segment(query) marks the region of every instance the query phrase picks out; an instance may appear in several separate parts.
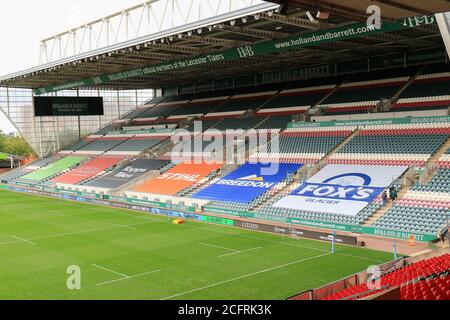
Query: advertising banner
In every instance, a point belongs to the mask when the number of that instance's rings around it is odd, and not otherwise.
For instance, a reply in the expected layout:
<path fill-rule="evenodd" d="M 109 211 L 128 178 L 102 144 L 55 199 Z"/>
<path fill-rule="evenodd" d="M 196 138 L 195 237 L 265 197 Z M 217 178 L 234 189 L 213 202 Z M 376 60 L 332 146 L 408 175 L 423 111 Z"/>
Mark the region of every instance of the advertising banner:
<path fill-rule="evenodd" d="M 275 186 L 289 175 L 299 170 L 303 166 L 300 164 L 288 164 L 280 163 L 271 170 L 269 166 L 258 164 L 253 164 L 249 163 L 242 166 L 230 174 L 216 182 L 212 185 L 194 195 L 193 198 L 211 200 L 216 200 L 243 203 L 249 203 Z"/>
<path fill-rule="evenodd" d="M 102 156 L 82 165 L 69 172 L 66 173 L 53 179 L 52 182 L 57 183 L 73 184 L 77 184 L 87 179 L 95 176 L 109 168 L 114 166 L 120 162 L 124 157 L 112 156 Z"/>
<path fill-rule="evenodd" d="M 177 60 L 169 61 L 147 66 L 141 68 L 93 77 L 75 81 L 59 85 L 50 85 L 46 87 L 34 89 L 34 94 L 39 95 L 56 91 L 64 90 L 82 87 L 92 87 L 111 82 L 131 78 L 147 76 L 157 74 L 163 72 L 172 72 L 200 66 L 228 61 L 242 60 L 261 55 L 317 46 L 326 43 L 335 42 L 369 36 L 383 33 L 410 29 L 428 25 L 436 24 L 435 16 L 421 16 L 409 17 L 401 20 L 390 22 L 384 22 L 381 28 L 377 29 L 364 23 L 359 23 L 337 27 L 332 29 L 315 31 L 298 35 L 289 36 L 282 39 L 271 40 L 249 45 L 216 52 L 212 54 L 206 54 Z"/>
<path fill-rule="evenodd" d="M 348 165 L 337 164 L 327 166 L 322 170 L 303 184 L 290 195 L 275 203 L 274 207 L 293 209 L 315 212 L 349 215 L 355 216 L 378 196 L 409 168 L 405 166 L 382 166 Z"/>
<path fill-rule="evenodd" d="M 313 234 L 310 238 L 328 241 L 332 232 L 316 232 L 312 233 L 308 230 L 302 230 L 300 234 L 299 229 L 295 227 L 291 226 L 287 228 L 265 224 L 228 219 L 191 213 L 168 210 L 142 205 L 142 206 L 116 201 L 125 199 L 114 199 L 114 201 L 109 201 L 77 196 L 68 196 L 57 193 L 16 187 L 4 185 L 0 185 L 0 189 L 7 190 L 14 192 L 25 193 L 42 196 L 92 203 L 98 205 L 115 207 L 155 214 L 182 218 L 230 226 L 235 226 L 246 229 L 263 231 L 292 236 L 304 237 Z M 390 238 L 395 238 L 403 240 L 408 240 L 412 239 L 422 242 L 429 242 L 436 239 L 436 235 L 405 232 L 400 230 L 393 230 L 355 225 L 342 224 L 324 221 L 318 221 L 296 218 L 284 218 L 284 221 L 279 221 L 270 216 L 251 212 L 234 212 L 230 210 L 229 213 L 242 218 L 250 218 L 267 220 L 272 222 L 275 221 L 290 224 L 301 225 L 324 229 L 328 229 L 358 233 Z M 347 243 L 344 236 L 339 235 L 336 240 L 339 243 L 353 244 L 353 240 Z M 209 212 L 222 213 L 226 213 L 213 210 L 208 210 Z"/>
<path fill-rule="evenodd" d="M 146 159 L 139 159 L 128 164 L 124 166 L 118 168 L 114 170 L 110 173 L 98 179 L 93 180 L 87 184 L 88 186 L 114 189 L 126 184 L 135 179 L 153 170 L 158 170 L 170 162 L 162 160 Z"/>
<path fill-rule="evenodd" d="M 331 242 L 333 239 L 333 232 L 320 232 L 289 227 L 283 227 L 265 224 L 251 222 L 247 222 L 235 220 L 235 226 L 241 228 L 251 230 L 267 232 L 285 235 L 287 236 L 312 239 Z M 341 235 L 337 235 L 335 239 L 336 243 L 342 244 L 353 245 L 357 245 L 357 238 L 352 236 Z"/>
<path fill-rule="evenodd" d="M 306 128 L 329 127 L 352 126 L 364 126 L 381 125 L 404 124 L 410 124 L 433 123 L 445 123 L 450 122 L 450 116 L 433 116 L 429 117 L 412 117 L 398 118 L 384 119 L 362 120 L 336 121 L 310 122 L 302 122 L 290 123 L 287 125 L 291 128 Z"/>
<path fill-rule="evenodd" d="M 209 223 L 219 224 L 221 225 L 234 226 L 235 221 L 231 219 L 227 219 L 218 217 L 206 216 L 202 216 L 201 221 Z"/>
<path fill-rule="evenodd" d="M 221 168 L 221 164 L 180 164 L 163 174 L 147 182 L 143 185 L 137 188 L 136 191 L 139 192 L 168 195 L 175 195 L 179 192 L 199 182 L 213 172 Z"/>

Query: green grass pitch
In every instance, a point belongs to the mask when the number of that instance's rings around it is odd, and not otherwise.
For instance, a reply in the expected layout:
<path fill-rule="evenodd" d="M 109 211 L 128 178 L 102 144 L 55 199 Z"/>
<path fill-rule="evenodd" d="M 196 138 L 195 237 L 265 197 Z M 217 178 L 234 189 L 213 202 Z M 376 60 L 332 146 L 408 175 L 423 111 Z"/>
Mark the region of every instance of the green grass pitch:
<path fill-rule="evenodd" d="M 393 254 L 346 246 L 338 246 L 335 255 L 330 254 L 330 243 L 292 238 L 189 221 L 184 225 L 174 225 L 166 218 L 117 209 L 0 191 L 0 299 L 215 299 L 283 299 L 305 290 L 323 285 L 356 272 L 364 270 L 369 266 L 391 260 Z M 67 271 L 69 266 L 79 266 L 81 273 L 81 290 L 69 290 L 66 285 L 69 275 Z"/>

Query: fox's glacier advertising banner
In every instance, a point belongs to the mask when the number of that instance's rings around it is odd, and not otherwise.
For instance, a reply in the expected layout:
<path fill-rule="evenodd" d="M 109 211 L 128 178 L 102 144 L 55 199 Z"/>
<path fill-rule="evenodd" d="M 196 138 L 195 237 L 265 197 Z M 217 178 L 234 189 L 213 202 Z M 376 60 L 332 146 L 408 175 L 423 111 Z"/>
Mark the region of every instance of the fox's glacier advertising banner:
<path fill-rule="evenodd" d="M 300 164 L 291 164 L 279 163 L 274 171 L 270 170 L 262 164 L 256 163 L 249 163 L 240 167 L 236 170 L 223 178 L 217 181 L 209 187 L 195 194 L 193 198 L 234 202 L 243 203 L 249 203 L 275 186 L 289 175 L 299 170 L 304 165 Z"/>
<path fill-rule="evenodd" d="M 315 212 L 338 214 L 351 215 L 355 216 L 378 196 L 409 168 L 405 166 L 376 166 L 354 165 L 338 165 L 329 165 L 311 178 L 288 196 L 275 203 L 274 207 L 293 209 Z"/>

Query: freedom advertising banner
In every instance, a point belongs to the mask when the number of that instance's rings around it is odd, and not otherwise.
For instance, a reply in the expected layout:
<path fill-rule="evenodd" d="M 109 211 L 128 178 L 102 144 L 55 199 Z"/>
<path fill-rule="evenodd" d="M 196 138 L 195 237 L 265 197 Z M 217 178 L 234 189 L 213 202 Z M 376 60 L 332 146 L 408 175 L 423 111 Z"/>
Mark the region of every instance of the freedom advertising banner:
<path fill-rule="evenodd" d="M 356 215 L 378 196 L 409 168 L 405 166 L 382 166 L 348 165 L 337 164 L 325 166 L 326 167 L 295 190 L 288 196 L 275 203 L 273 207 L 303 210 L 308 211 L 326 213 L 350 215 Z"/>
<path fill-rule="evenodd" d="M 136 189 L 137 192 L 149 193 L 167 195 L 175 195 L 179 192 L 199 182 L 213 172 L 221 168 L 221 164 L 180 164 L 163 174 L 145 183 Z"/>
<path fill-rule="evenodd" d="M 230 174 L 216 182 L 212 185 L 194 195 L 193 198 L 210 200 L 214 200 L 244 203 L 249 203 L 273 187 L 287 177 L 289 173 L 293 173 L 299 170 L 303 164 L 288 164 L 280 163 L 271 170 L 269 170 L 270 167 L 259 164 L 251 164 L 249 163 L 242 166 Z"/>

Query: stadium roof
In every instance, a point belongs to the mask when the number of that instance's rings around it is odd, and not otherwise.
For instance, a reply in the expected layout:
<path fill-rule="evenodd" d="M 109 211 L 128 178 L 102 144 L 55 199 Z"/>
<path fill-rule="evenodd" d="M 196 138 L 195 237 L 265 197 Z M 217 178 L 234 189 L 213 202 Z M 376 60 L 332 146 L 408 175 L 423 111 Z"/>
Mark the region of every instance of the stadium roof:
<path fill-rule="evenodd" d="M 182 26 L 47 63 L 35 68 L 0 78 L 0 86 L 9 87 L 32 88 L 38 94 L 65 89 L 77 88 L 124 89 L 157 88 L 252 73 L 286 69 L 294 67 L 356 59 L 396 52 L 400 53 L 427 48 L 443 48 L 443 42 L 437 25 L 429 14 L 442 11 L 450 11 L 450 1 L 394 1 L 390 0 L 376 1 L 349 0 L 307 1 L 300 0 L 280 1 L 289 4 L 280 7 L 272 3 L 261 3 Z M 383 32 L 370 32 L 347 37 L 343 32 L 367 18 L 362 9 L 373 3 L 381 5 L 384 21 Z M 321 10 L 330 9 L 330 16 L 327 20 L 311 21 L 306 14 L 306 10 L 317 10 L 318 1 L 322 5 Z M 339 39 L 311 42 L 311 36 L 319 36 L 328 30 L 341 32 Z M 274 48 L 274 42 L 281 43 L 286 39 L 298 41 L 293 35 L 303 37 L 300 45 Z M 413 16 L 422 14 L 421 18 L 394 22 L 390 22 L 400 17 Z M 217 54 L 206 61 L 206 55 Z M 245 52 L 246 48 L 250 48 L 252 52 Z"/>
<path fill-rule="evenodd" d="M 333 15 L 338 15 L 346 18 L 350 20 L 363 21 L 367 18 L 366 10 L 371 5 L 379 5 L 384 20 L 394 20 L 419 15 L 431 15 L 436 13 L 447 12 L 450 10 L 450 6 L 449 1 L 445 0 L 393 0 L 269 0 L 267 1 L 279 4 L 292 8 L 300 8 L 306 10 L 320 9 L 328 12 Z"/>

